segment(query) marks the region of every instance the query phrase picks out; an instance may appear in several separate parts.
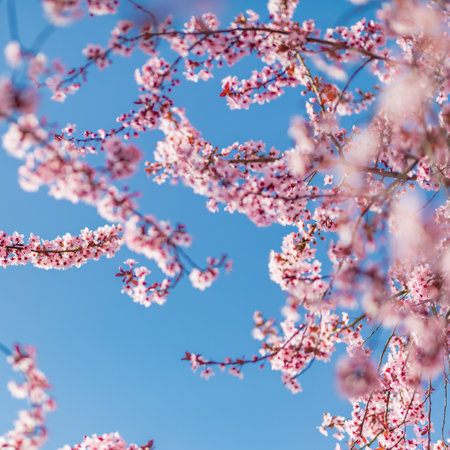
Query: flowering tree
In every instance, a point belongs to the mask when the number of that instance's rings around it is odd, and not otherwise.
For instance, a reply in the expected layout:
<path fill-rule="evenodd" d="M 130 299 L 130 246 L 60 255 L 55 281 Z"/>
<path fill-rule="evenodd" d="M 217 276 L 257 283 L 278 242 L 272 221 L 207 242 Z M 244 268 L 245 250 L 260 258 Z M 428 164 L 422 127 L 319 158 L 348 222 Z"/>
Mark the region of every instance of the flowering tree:
<path fill-rule="evenodd" d="M 270 252 L 269 276 L 287 294 L 281 322 L 255 311 L 253 337 L 261 343 L 256 356 L 216 360 L 188 349 L 183 358 L 207 380 L 217 368 L 241 378 L 247 365 L 267 363 L 293 393 L 301 392 L 301 376 L 315 360 L 330 361 L 337 344 L 343 344 L 347 355 L 336 364 L 338 390 L 352 402 L 351 416 L 347 418 L 325 412 L 319 431 L 340 441 L 335 448 L 448 449 L 445 434 L 446 399 L 441 423 L 432 425 L 432 393 L 440 383 L 447 393 L 450 271 L 448 188 L 450 184 L 448 143 L 450 71 L 448 25 L 449 13 L 445 1 L 394 0 L 379 6 L 373 20 L 361 19 L 351 25 L 318 30 L 313 20 L 296 21 L 297 0 L 269 0 L 267 19 L 248 9 L 224 26 L 213 13 L 190 18 L 180 29 L 133 0 L 128 0 L 143 20 L 119 20 L 106 46 L 87 42 L 82 63 L 68 71 L 60 61 L 47 58 L 38 46 L 25 47 L 18 36 L 14 2 L 8 2 L 10 39 L 4 50 L 9 69 L 0 81 L 0 119 L 4 125 L 3 149 L 23 161 L 19 169 L 19 186 L 30 192 L 46 187 L 52 197 L 91 205 L 110 225 L 50 240 L 33 235 L 27 239 L 19 232 L 0 235 L 0 260 L 3 267 L 28 264 L 45 269 L 68 269 L 105 256 L 111 258 L 123 246 L 157 264 L 165 278 L 155 281 L 146 267 L 129 258 L 118 270 L 124 293 L 141 306 L 162 305 L 183 277 L 188 277 L 194 288 L 204 290 L 214 282 L 222 268 L 232 269 L 227 257 L 209 257 L 203 267 L 189 256 L 190 237 L 183 225 L 174 226 L 139 209 L 136 192 L 129 191 L 122 181 L 134 176 L 143 157 L 147 176 L 157 183 L 180 182 L 207 199 L 207 209 L 244 213 L 258 228 L 277 223 L 288 227 L 280 250 Z M 245 58 L 259 58 L 258 68 L 246 79 L 234 75 L 223 77 L 220 95 L 231 109 L 247 109 L 273 101 L 292 87 L 304 97 L 304 114 L 293 117 L 288 133 L 294 143 L 291 148 L 269 148 L 261 141 L 236 142 L 223 149 L 206 140 L 172 98 L 181 80 L 206 81 Z M 40 115 L 38 93 L 60 103 L 84 87 L 92 71 L 106 69 L 118 58 L 143 51 L 148 61 L 134 72 L 139 91 L 111 128 L 78 132 L 75 123 L 60 127 Z M 2 348 L 13 368 L 23 373 L 25 382 L 8 385 L 13 396 L 30 399 L 30 410 L 21 411 L 13 429 L 0 438 L 2 448 L 34 449 L 46 442 L 45 413 L 54 409 L 47 379 L 37 368 L 34 349 L 18 346 L 13 350 Z M 67 26 L 84 16 L 116 14 L 120 6 L 117 0 L 42 0 L 42 7 L 53 26 Z M 89 437 L 73 449 L 151 449 L 154 444 L 129 445 L 116 433 Z M 158 130 L 163 134 L 152 155 L 139 149 L 138 137 Z M 380 352 L 372 346 L 374 336 L 385 340 Z M 24 74 L 19 84 L 16 72 Z"/>

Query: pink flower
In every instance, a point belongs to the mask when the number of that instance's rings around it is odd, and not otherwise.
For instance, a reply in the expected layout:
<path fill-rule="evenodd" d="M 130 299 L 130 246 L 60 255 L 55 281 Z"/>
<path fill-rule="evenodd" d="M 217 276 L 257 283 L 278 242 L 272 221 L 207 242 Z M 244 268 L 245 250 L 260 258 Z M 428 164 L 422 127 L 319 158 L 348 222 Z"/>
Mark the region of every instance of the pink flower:
<path fill-rule="evenodd" d="M 138 164 L 142 157 L 142 152 L 137 147 L 132 144 L 126 145 L 121 140 L 116 137 L 108 139 L 104 145 L 107 153 L 107 166 L 112 178 L 116 179 L 130 177 L 136 170 Z M 105 137 L 105 130 L 99 130 L 99 133 L 102 139 Z"/>
<path fill-rule="evenodd" d="M 11 67 L 15 68 L 19 66 L 21 64 L 22 60 L 22 55 L 21 48 L 19 42 L 15 41 L 11 41 L 5 46 L 4 50 L 5 58 L 7 62 Z"/>
<path fill-rule="evenodd" d="M 119 4 L 119 0 L 87 0 L 88 8 L 90 13 L 95 15 L 99 15 L 116 14 Z"/>
<path fill-rule="evenodd" d="M 243 379 L 243 374 L 237 367 L 233 366 L 229 369 L 228 373 L 232 375 L 237 377 L 241 379 Z"/>
<path fill-rule="evenodd" d="M 38 98 L 34 89 L 32 88 L 20 89 L 16 88 L 10 80 L 2 79 L 0 82 L 0 119 L 3 115 L 5 117 L 16 111 L 22 113 L 32 114 L 36 110 Z"/>
<path fill-rule="evenodd" d="M 348 397 L 362 397 L 376 390 L 379 386 L 379 381 L 376 369 L 371 360 L 361 351 L 356 353 L 352 357 L 348 357 L 340 361 L 337 366 L 337 377 L 338 387 L 341 393 Z"/>
<path fill-rule="evenodd" d="M 86 57 L 87 55 L 88 60 L 94 60 L 98 68 L 101 70 L 110 65 L 110 61 L 107 58 L 108 53 L 100 45 L 96 44 L 88 44 L 82 52 Z"/>
<path fill-rule="evenodd" d="M 192 286 L 200 290 L 204 290 L 212 285 L 213 281 L 218 277 L 219 272 L 217 268 L 209 268 L 204 271 L 194 268 L 191 272 L 189 276 Z"/>
<path fill-rule="evenodd" d="M 73 0 L 69 1 L 65 0 L 43 0 L 42 2 L 43 8 L 46 14 L 53 24 L 57 26 L 65 26 L 74 20 L 80 17 L 82 13 L 80 9 L 80 0 Z"/>
<path fill-rule="evenodd" d="M 99 436 L 95 434 L 91 436 L 85 436 L 83 442 L 74 446 L 73 450 L 105 450 L 109 449 L 122 450 L 139 450 L 139 448 L 143 448 L 133 444 L 128 445 L 120 435 L 116 432 L 114 433 L 110 433 Z M 65 445 L 61 450 L 72 450 L 71 446 Z M 147 446 L 149 449 L 154 447 Z M 151 440 L 149 444 L 153 443 Z"/>
<path fill-rule="evenodd" d="M 200 376 L 205 379 L 208 380 L 210 377 L 215 375 L 214 371 L 208 366 L 201 372 Z"/>

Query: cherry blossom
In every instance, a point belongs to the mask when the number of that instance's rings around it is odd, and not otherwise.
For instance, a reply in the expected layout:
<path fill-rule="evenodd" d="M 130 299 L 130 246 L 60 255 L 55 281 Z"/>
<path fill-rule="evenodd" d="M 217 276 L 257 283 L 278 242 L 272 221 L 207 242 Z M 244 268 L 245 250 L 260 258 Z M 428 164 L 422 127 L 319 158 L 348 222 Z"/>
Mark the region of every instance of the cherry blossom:
<path fill-rule="evenodd" d="M 7 62 L 10 66 L 14 68 L 19 66 L 21 62 L 22 58 L 22 53 L 20 45 L 20 43 L 16 41 L 11 41 L 5 46 L 4 51 L 5 58 Z"/>
<path fill-rule="evenodd" d="M 15 232 L 12 236 L 0 231 L 0 265 L 4 267 L 15 265 L 31 264 L 36 267 L 46 269 L 67 269 L 71 267 L 79 267 L 90 260 L 97 260 L 104 255 L 110 259 L 124 243 L 121 234 L 122 228 L 118 226 L 111 226 L 107 225 L 92 231 L 87 228 L 81 231 L 80 236 L 73 236 L 68 233 L 53 240 L 44 240 L 32 234 L 26 243 L 23 236 Z"/>
<path fill-rule="evenodd" d="M 116 432 L 114 433 L 104 434 L 100 436 L 95 435 L 89 436 L 85 436 L 83 442 L 72 447 L 68 445 L 66 445 L 59 450 L 106 450 L 110 449 L 125 450 L 150 450 L 154 448 L 153 444 L 153 440 L 149 441 L 145 446 L 140 446 L 133 444 L 128 445 L 120 435 Z"/>
<path fill-rule="evenodd" d="M 27 399 L 30 404 L 30 409 L 19 411 L 18 418 L 14 423 L 14 428 L 4 434 L 0 439 L 0 446 L 3 448 L 17 448 L 37 449 L 42 447 L 46 442 L 48 435 L 45 422 L 47 413 L 56 409 L 56 403 L 47 392 L 51 387 L 46 377 L 37 367 L 35 350 L 31 347 L 25 347 L 15 346 L 13 353 L 2 347 L 2 351 L 8 354 L 7 361 L 15 371 L 21 372 L 24 381 L 19 383 L 14 381 L 8 382 L 8 389 L 13 397 L 21 399 Z"/>
<path fill-rule="evenodd" d="M 360 397 L 372 392 L 374 390 L 376 390 L 379 385 L 375 366 L 366 355 L 362 355 L 357 353 L 349 358 L 344 359 L 339 362 L 337 368 L 337 380 L 340 391 L 345 395 L 349 397 Z"/>

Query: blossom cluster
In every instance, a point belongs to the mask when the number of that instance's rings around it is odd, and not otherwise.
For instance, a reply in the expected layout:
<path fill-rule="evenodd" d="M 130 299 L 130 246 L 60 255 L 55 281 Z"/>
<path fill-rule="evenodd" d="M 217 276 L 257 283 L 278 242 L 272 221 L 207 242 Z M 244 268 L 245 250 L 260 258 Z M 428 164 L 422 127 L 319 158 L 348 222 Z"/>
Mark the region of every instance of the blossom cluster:
<path fill-rule="evenodd" d="M 133 176 L 142 157 L 140 149 L 133 144 L 126 143 L 114 134 L 107 134 L 103 129 L 96 132 L 85 132 L 86 140 L 101 140 L 101 150 L 105 152 L 105 167 L 97 169 L 86 162 L 85 155 L 98 152 L 93 146 L 79 146 L 80 141 L 72 137 L 77 128 L 73 123 L 64 127 L 61 134 L 55 134 L 52 141 L 43 124 L 34 114 L 26 114 L 18 117 L 9 116 L 10 125 L 3 138 L 3 145 L 8 152 L 17 158 L 24 159 L 24 163 L 19 169 L 19 181 L 23 189 L 30 191 L 38 190 L 42 186 L 49 186 L 50 195 L 58 199 L 67 199 L 75 203 L 84 202 L 95 206 L 101 216 L 110 221 L 120 222 L 112 228 L 117 231 L 124 229 L 124 241 L 113 238 L 121 245 L 123 241 L 132 250 L 154 260 L 167 276 L 174 278 L 186 272 L 183 261 L 180 259 L 181 247 L 190 246 L 191 239 L 181 224 L 174 228 L 167 222 L 160 221 L 149 215 L 144 216 L 138 211 L 135 199 L 139 194 L 121 189 L 113 182 Z M 102 252 L 100 246 L 89 244 L 81 255 L 76 243 L 71 243 L 67 235 L 67 242 L 61 244 L 57 241 L 55 248 L 46 247 L 34 249 L 19 242 L 17 248 L 9 248 L 9 241 L 5 241 L 4 265 L 17 264 L 29 261 L 29 253 L 32 249 L 38 267 L 64 267 L 78 266 L 89 259 L 98 259 Z M 216 264 L 213 269 L 209 267 L 202 270 L 206 275 L 215 274 L 205 286 L 210 284 L 217 277 L 220 264 Z M 105 253 L 112 255 L 115 251 L 111 242 L 106 248 Z M 38 242 L 40 238 L 33 237 L 33 243 Z M 79 253 L 76 258 L 71 258 L 75 253 Z"/>
<path fill-rule="evenodd" d="M 145 266 L 133 267 L 137 262 L 129 258 L 125 263 L 130 267 L 126 270 L 120 268 L 116 276 L 121 277 L 124 284 L 122 291 L 131 297 L 133 301 L 142 305 L 149 307 L 152 303 L 156 303 L 160 305 L 164 304 L 170 287 L 172 287 L 172 280 L 166 278 L 160 283 L 154 283 L 149 285 L 146 280 L 146 276 L 151 273 Z"/>
<path fill-rule="evenodd" d="M 47 392 L 51 387 L 46 377 L 37 367 L 35 350 L 31 347 L 25 347 L 15 346 L 14 351 L 7 355 L 7 360 L 12 368 L 22 374 L 24 381 L 19 383 L 14 381 L 8 382 L 8 388 L 12 396 L 19 399 L 27 399 L 30 404 L 30 409 L 19 411 L 18 418 L 14 423 L 14 428 L 0 437 L 0 447 L 10 449 L 28 449 L 32 450 L 41 448 L 45 443 L 48 437 L 48 433 L 45 422 L 46 414 L 52 411 L 56 408 L 56 404 L 52 397 Z"/>
<path fill-rule="evenodd" d="M 81 17 L 83 13 L 82 8 L 82 0 L 76 0 L 67 1 L 63 0 L 42 0 L 42 6 L 49 19 L 57 26 L 65 26 L 71 23 L 72 21 Z M 87 0 L 87 6 L 88 12 L 92 15 L 97 15 L 114 14 L 118 11 L 119 1 L 117 0 Z"/>
<path fill-rule="evenodd" d="M 16 232 L 9 236 L 0 230 L 0 263 L 1 267 L 30 264 L 36 267 L 46 269 L 67 269 L 73 267 L 79 267 L 90 260 L 97 260 L 102 256 L 109 258 L 113 257 L 123 244 L 123 238 L 121 237 L 122 227 L 105 225 L 93 231 L 86 228 L 80 232 L 80 236 L 73 236 L 68 233 L 52 240 L 43 240 L 38 236 L 31 234 L 27 242 L 24 241 L 24 236 Z"/>
<path fill-rule="evenodd" d="M 153 440 L 149 441 L 145 446 L 140 446 L 133 444 L 128 445 L 122 437 L 116 432 L 110 433 L 99 436 L 95 435 L 89 436 L 85 436 L 83 441 L 81 444 L 77 444 L 73 447 L 66 445 L 59 450 L 132 450 L 151 450 L 155 448 L 153 445 Z"/>

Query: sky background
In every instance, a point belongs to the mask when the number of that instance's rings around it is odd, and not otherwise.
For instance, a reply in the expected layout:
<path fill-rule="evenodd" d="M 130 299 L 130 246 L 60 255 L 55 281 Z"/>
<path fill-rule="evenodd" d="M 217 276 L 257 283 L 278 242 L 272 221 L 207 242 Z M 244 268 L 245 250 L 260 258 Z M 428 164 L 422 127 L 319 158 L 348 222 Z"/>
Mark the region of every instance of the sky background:
<path fill-rule="evenodd" d="M 0 282 L 2 287 L 0 341 L 11 347 L 15 341 L 37 347 L 39 365 L 49 378 L 58 409 L 48 416 L 49 439 L 46 450 L 80 443 L 85 435 L 118 431 L 127 441 L 142 445 L 153 437 L 158 449 L 213 450 L 334 448 L 334 440 L 324 438 L 316 429 L 324 412 L 348 415 L 350 405 L 336 394 L 332 365 L 317 362 L 300 379 L 304 392 L 293 396 L 281 382 L 279 372 L 247 366 L 242 380 L 220 373 L 206 382 L 181 359 L 186 349 L 219 360 L 229 356 L 251 356 L 257 352 L 258 344 L 251 336 L 253 311 L 261 310 L 264 315 L 281 319 L 280 310 L 286 300 L 283 292 L 268 278 L 268 258 L 271 249 L 279 250 L 283 235 L 295 230 L 277 226 L 258 228 L 242 215 L 207 212 L 204 199 L 183 186 L 157 185 L 145 176 L 142 163 L 140 173 L 129 186 L 144 193 L 139 209 L 159 218 L 186 224 L 195 241 L 188 254 L 201 263 L 209 256 L 229 255 L 235 267 L 229 275 L 222 274 L 212 287 L 203 292 L 193 289 L 188 280 L 182 280 L 163 307 L 153 305 L 148 309 L 133 303 L 129 297 L 121 293 L 121 282 L 113 275 L 129 256 L 152 269 L 156 281 L 161 278 L 159 271 L 141 255 L 133 255 L 124 248 L 111 260 L 103 259 L 69 271 L 45 271 L 27 267 L 14 267 L 0 271 Z M 260 139 L 282 150 L 292 146 L 286 132 L 292 115 L 303 113 L 304 98 L 295 90 L 269 105 L 252 105 L 249 111 L 230 111 L 219 94 L 221 78 L 233 72 L 246 77 L 255 66 L 250 60 L 230 70 L 225 69 L 210 83 L 184 83 L 174 92 L 175 104 L 186 107 L 188 117 L 207 139 L 220 146 L 250 139 Z M 18 161 L 2 152 L 0 186 L 2 197 L 1 229 L 6 232 L 34 233 L 49 239 L 68 232 L 76 235 L 84 226 L 94 229 L 106 223 L 90 206 L 51 199 L 44 188 L 33 194 L 22 192 L 17 182 Z M 128 110 L 138 92 L 133 76 L 134 69 L 145 64 L 146 56 L 136 51 L 131 59 L 115 57 L 113 65 L 105 71 L 91 70 L 87 85 L 63 104 L 49 102 L 47 92 L 42 93 L 40 111 L 62 127 L 75 122 L 79 130 L 113 127 L 116 116 Z M 55 31 L 41 50 L 51 57 L 58 55 L 68 68 L 83 63 L 81 51 L 88 43 L 107 44 L 110 30 L 118 19 L 135 17 L 135 11 L 128 6 L 119 15 L 84 20 Z M 250 8 L 267 18 L 266 1 L 186 2 L 142 2 L 160 14 L 176 7 L 175 23 L 183 23 L 192 13 L 215 10 L 225 25 L 238 13 Z M 304 0 L 298 8 L 297 20 L 314 18 L 321 27 L 331 26 L 355 7 L 343 0 Z M 17 3 L 20 35 L 26 46 L 46 24 L 38 1 L 27 0 Z M 23 401 L 12 399 L 6 389 L 0 390 L 0 434 L 10 429 L 18 410 L 27 406 Z M 9 39 L 6 16 L 6 4 L 4 0 L 0 5 L 0 38 L 3 46 Z M 158 132 L 138 141 L 147 159 L 151 159 Z M 0 361 L 0 387 L 15 376 L 5 361 Z M 9 72 L 1 58 L 0 76 Z"/>

